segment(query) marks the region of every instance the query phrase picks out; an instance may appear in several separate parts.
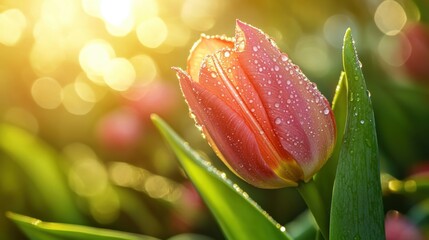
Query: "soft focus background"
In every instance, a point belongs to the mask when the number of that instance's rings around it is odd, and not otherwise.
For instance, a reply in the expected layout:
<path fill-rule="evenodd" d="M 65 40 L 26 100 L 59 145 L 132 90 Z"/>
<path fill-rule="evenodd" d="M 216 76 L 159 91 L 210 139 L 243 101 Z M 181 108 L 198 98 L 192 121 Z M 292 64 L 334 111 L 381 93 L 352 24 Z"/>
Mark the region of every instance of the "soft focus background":
<path fill-rule="evenodd" d="M 213 163 L 234 179 L 271 215 L 281 224 L 286 224 L 304 211 L 305 206 L 294 188 L 271 191 L 256 189 L 235 178 L 218 160 L 201 137 L 188 115 L 172 66 L 185 67 L 189 50 L 200 34 L 233 36 L 236 19 L 252 24 L 270 35 L 331 101 L 342 68 L 341 56 L 342 38 L 347 27 L 351 27 L 375 109 L 379 140 L 385 208 L 389 220 L 385 224 L 397 224 L 429 236 L 429 195 L 427 190 L 418 191 L 420 184 L 429 182 L 429 6 L 428 0 L 403 1 L 385 0 L 322 1 L 312 0 L 297 1 L 191 0 L 41 0 L 27 1 L 1 0 L 0 5 L 0 239 L 19 239 L 25 237 L 4 215 L 8 210 L 49 221 L 73 223 L 139 233 L 164 238 L 183 232 L 201 233 L 216 239 L 224 239 L 218 226 L 181 170 L 174 156 L 151 124 L 149 117 L 151 113 L 158 113 L 177 130 L 193 147 L 206 153 Z"/>

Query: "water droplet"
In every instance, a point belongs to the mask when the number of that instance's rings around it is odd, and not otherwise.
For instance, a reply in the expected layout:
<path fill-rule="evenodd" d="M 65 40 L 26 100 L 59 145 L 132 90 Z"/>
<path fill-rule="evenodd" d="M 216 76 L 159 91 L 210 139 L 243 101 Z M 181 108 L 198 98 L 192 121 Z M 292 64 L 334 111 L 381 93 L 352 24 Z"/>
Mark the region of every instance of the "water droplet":
<path fill-rule="evenodd" d="M 362 64 L 360 60 L 358 60 L 359 67 L 362 68 Z"/>
<path fill-rule="evenodd" d="M 330 111 L 328 110 L 330 109 L 326 108 L 323 110 L 323 114 L 326 115 L 328 115 Z"/>
<path fill-rule="evenodd" d="M 224 53 L 224 57 L 226 57 L 226 58 L 230 56 L 230 52 L 229 51 L 225 51 Z"/>
<path fill-rule="evenodd" d="M 280 70 L 279 66 L 275 65 L 274 68 L 275 71 L 279 71 Z"/>
<path fill-rule="evenodd" d="M 369 90 L 365 91 L 367 92 L 367 96 L 370 97 L 371 97 L 371 94 Z"/>
<path fill-rule="evenodd" d="M 286 231 L 286 227 L 282 226 L 281 225 L 280 230 L 281 232 L 285 232 Z"/>
<path fill-rule="evenodd" d="M 276 118 L 275 121 L 276 126 L 277 125 L 281 124 L 282 120 L 280 118 Z"/>
<path fill-rule="evenodd" d="M 282 55 L 281 60 L 283 61 L 287 61 L 288 59 L 289 58 L 285 55 Z"/>
<path fill-rule="evenodd" d="M 216 78 L 217 76 L 218 75 L 214 72 L 212 72 L 211 75 L 211 77 Z"/>
<path fill-rule="evenodd" d="M 364 124 L 366 122 L 364 120 L 360 120 L 360 124 Z"/>
<path fill-rule="evenodd" d="M 286 85 L 288 85 L 292 84 L 291 83 L 290 79 L 289 81 L 288 79 L 286 83 L 288 84 Z"/>
<path fill-rule="evenodd" d="M 270 96 L 272 93 L 270 90 L 269 92 L 266 93 Z"/>
<path fill-rule="evenodd" d="M 252 107 L 251 112 L 255 112 L 255 109 L 253 108 Z"/>
<path fill-rule="evenodd" d="M 257 52 L 258 51 L 258 47 L 257 46 L 253 46 L 253 51 Z"/>
<path fill-rule="evenodd" d="M 275 103 L 274 106 L 277 108 L 279 108 L 280 104 L 279 103 Z"/>
<path fill-rule="evenodd" d="M 262 72 L 263 70 L 263 68 L 261 66 L 258 70 L 260 71 L 258 72 Z"/>

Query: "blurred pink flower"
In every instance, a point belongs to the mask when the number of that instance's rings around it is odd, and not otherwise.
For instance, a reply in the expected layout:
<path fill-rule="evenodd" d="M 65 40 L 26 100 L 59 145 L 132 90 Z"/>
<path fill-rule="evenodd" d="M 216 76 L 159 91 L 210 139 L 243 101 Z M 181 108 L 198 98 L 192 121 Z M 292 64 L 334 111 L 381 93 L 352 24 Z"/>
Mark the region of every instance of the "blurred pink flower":
<path fill-rule="evenodd" d="M 149 121 L 151 113 L 155 113 L 163 117 L 174 112 L 178 106 L 179 100 L 180 95 L 176 87 L 171 84 L 164 82 L 156 81 L 147 85 L 135 86 L 128 91 L 124 95 L 127 100 L 127 105 L 134 109 L 138 114 L 141 119 L 145 121 Z"/>
<path fill-rule="evenodd" d="M 386 240 L 422 240 L 424 239 L 421 233 L 417 227 L 411 222 L 407 218 L 396 211 L 389 211 L 386 216 L 385 223 Z"/>
<path fill-rule="evenodd" d="M 142 133 L 142 126 L 141 121 L 135 111 L 127 108 L 116 110 L 105 115 L 98 123 L 97 129 L 97 133 L 98 137 L 102 144 L 107 148 L 115 150 L 127 150 L 132 148 L 136 146 L 140 137 Z"/>
<path fill-rule="evenodd" d="M 402 50 L 403 58 L 406 58 L 404 64 L 405 69 L 410 76 L 417 80 L 427 83 L 429 83 L 429 27 L 424 25 L 420 23 L 414 23 L 408 25 L 404 31 L 405 38 L 402 42 Z M 407 49 L 412 48 L 409 50 Z"/>

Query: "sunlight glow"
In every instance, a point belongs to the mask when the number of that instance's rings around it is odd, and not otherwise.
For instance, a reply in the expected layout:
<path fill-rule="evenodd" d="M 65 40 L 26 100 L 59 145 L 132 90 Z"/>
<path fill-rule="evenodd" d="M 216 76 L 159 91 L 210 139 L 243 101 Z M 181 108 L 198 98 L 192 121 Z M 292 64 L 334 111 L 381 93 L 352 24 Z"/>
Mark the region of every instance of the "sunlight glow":
<path fill-rule="evenodd" d="M 101 18 L 106 22 L 106 28 L 111 35 L 116 36 L 124 36 L 128 34 L 133 29 L 134 25 L 134 18 L 132 10 L 133 6 L 133 0 L 100 0 L 100 12 Z"/>
<path fill-rule="evenodd" d="M 112 58 L 113 59 L 115 56 L 115 52 L 111 45 L 107 41 L 98 39 L 100 40 L 94 40 L 87 43 L 81 50 L 79 56 L 79 62 L 82 68 L 85 72 L 89 78 L 91 80 L 96 83 L 100 84 L 104 84 L 102 78 L 105 68 Z"/>
<path fill-rule="evenodd" d="M 23 13 L 18 9 L 10 9 L 0 13 L 0 43 L 8 46 L 12 46 L 18 43 L 27 25 L 27 20 Z"/>
<path fill-rule="evenodd" d="M 110 61 L 107 65 L 103 74 L 104 80 L 107 85 L 113 89 L 119 91 L 125 91 L 133 84 L 135 80 L 136 74 L 135 70 L 133 66 L 127 59 L 123 58 L 115 58 Z"/>
<path fill-rule="evenodd" d="M 393 36 L 399 33 L 404 26 L 407 21 L 407 16 L 402 6 L 397 2 L 393 0 L 385 0 L 378 6 L 374 16 L 374 20 L 378 28 L 386 35 Z"/>
<path fill-rule="evenodd" d="M 94 104 L 93 102 L 84 101 L 79 95 L 76 90 L 75 85 L 72 83 L 63 88 L 63 102 L 62 102 L 66 110 L 70 113 L 76 115 L 84 115 L 86 114 L 93 108 Z"/>
<path fill-rule="evenodd" d="M 62 100 L 62 88 L 60 84 L 55 79 L 48 77 L 43 77 L 36 80 L 33 84 L 31 89 L 31 93 L 34 100 L 39 106 L 45 109 L 55 109 L 61 104 Z"/>
<path fill-rule="evenodd" d="M 168 29 L 166 25 L 162 19 L 157 17 L 155 18 L 147 19 L 140 23 L 136 30 L 138 39 L 142 45 L 143 45 L 150 48 L 156 48 L 160 46 L 166 39 L 168 34 Z"/>

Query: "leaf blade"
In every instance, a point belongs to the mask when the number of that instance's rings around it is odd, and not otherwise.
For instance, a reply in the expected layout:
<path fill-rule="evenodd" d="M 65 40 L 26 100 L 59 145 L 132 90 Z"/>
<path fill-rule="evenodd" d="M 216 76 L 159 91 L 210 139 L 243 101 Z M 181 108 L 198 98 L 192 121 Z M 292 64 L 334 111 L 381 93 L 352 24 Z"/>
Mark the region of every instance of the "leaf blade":
<path fill-rule="evenodd" d="M 97 228 L 79 225 L 58 223 L 46 222 L 30 217 L 10 212 L 6 213 L 7 217 L 11 219 L 30 239 L 39 240 L 43 239 L 54 240 L 61 240 L 65 239 L 72 240 L 88 239 L 95 240 L 158 240 L 152 237 L 130 233 L 107 229 Z"/>
<path fill-rule="evenodd" d="M 31 134 L 20 128 L 8 124 L 2 123 L 0 126 L 0 150 L 6 154 L 22 169 L 24 173 L 34 185 L 44 203 L 45 210 L 56 219 L 71 223 L 83 223 L 86 221 L 75 204 L 72 193 L 69 189 L 62 172 L 58 164 L 59 156 L 55 150 L 36 136 Z M 55 197 L 52 197 L 52 192 L 55 192 Z"/>
<path fill-rule="evenodd" d="M 203 159 L 188 146 L 184 142 L 162 119 L 155 115 L 152 115 L 152 120 L 171 147 L 172 147 L 185 171 L 214 215 L 225 235 L 227 239 L 291 239 L 286 233 L 279 230 L 280 225 L 271 218 L 244 193 L 238 186 L 227 179 L 225 174 L 220 172 Z"/>
<path fill-rule="evenodd" d="M 367 91 L 365 81 L 356 52 L 350 29 L 348 29 L 344 37 L 343 56 L 343 64 L 346 75 L 348 92 L 348 103 L 346 126 L 343 141 L 339 155 L 339 159 L 333 193 L 331 206 L 330 237 L 333 239 L 384 239 L 384 220 L 380 178 L 380 164 L 378 158 L 377 138 L 375 128 L 374 115 L 371 100 Z"/>

